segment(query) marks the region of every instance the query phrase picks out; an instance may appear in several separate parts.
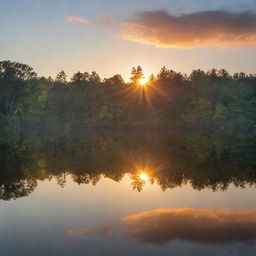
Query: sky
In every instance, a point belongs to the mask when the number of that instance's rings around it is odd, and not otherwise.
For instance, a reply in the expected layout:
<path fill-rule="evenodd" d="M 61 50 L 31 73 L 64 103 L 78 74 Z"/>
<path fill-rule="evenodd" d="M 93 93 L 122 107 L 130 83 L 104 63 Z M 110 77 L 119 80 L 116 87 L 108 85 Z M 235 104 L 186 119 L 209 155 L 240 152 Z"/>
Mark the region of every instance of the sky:
<path fill-rule="evenodd" d="M 120 74 L 127 80 L 133 66 L 141 65 L 146 76 L 152 73 L 157 74 L 161 67 L 165 66 L 176 71 L 189 74 L 192 70 L 197 69 L 225 68 L 231 73 L 243 71 L 249 73 L 256 73 L 256 0 L 119 0 L 0 0 L 0 60 L 8 60 L 21 62 L 32 66 L 39 75 L 55 77 L 60 70 L 64 70 L 70 77 L 75 71 L 90 72 L 95 70 L 102 78 Z"/>

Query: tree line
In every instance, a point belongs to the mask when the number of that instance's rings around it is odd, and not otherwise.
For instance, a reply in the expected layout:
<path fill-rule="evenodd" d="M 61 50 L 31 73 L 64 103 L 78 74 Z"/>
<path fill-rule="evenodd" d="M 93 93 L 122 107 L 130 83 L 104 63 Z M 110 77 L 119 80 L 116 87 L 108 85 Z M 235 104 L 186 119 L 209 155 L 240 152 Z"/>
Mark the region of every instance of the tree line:
<path fill-rule="evenodd" d="M 119 128 L 142 127 L 149 128 L 163 127 L 167 128 L 180 126 L 193 127 L 227 129 L 236 129 L 240 131 L 255 133 L 256 121 L 256 75 L 241 73 L 230 74 L 224 69 L 219 70 L 213 69 L 206 72 L 200 69 L 192 71 L 190 75 L 183 74 L 163 67 L 157 75 L 151 75 L 148 81 L 144 86 L 140 86 L 140 81 L 144 78 L 143 71 L 140 66 L 132 68 L 130 81 L 126 83 L 120 74 L 112 77 L 103 79 L 95 72 L 90 73 L 77 71 L 68 81 L 65 71 L 59 72 L 55 79 L 37 76 L 33 69 L 27 65 L 15 62 L 0 61 L 0 129 L 20 128 L 35 124 L 40 127 L 62 129 L 71 129 L 75 127 Z"/>

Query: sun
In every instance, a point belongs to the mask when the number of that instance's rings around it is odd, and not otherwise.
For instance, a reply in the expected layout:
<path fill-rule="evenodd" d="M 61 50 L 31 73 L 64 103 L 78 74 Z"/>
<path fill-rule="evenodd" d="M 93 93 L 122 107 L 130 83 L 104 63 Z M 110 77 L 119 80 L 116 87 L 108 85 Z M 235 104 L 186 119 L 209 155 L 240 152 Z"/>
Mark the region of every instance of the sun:
<path fill-rule="evenodd" d="M 141 173 L 139 176 L 141 180 L 147 181 L 148 179 L 148 175 L 145 173 Z"/>
<path fill-rule="evenodd" d="M 139 85 L 144 86 L 147 84 L 148 80 L 148 78 L 143 78 L 139 80 Z"/>

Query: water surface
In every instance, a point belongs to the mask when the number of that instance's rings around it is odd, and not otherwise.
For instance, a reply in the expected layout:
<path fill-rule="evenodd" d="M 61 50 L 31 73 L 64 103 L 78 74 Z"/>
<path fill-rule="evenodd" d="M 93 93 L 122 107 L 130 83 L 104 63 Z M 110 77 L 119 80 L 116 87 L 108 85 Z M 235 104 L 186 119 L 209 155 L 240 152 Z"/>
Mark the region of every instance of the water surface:
<path fill-rule="evenodd" d="M 204 133 L 196 131 L 184 132 L 146 131 L 133 131 L 86 131 L 70 134 L 25 136 L 26 134 L 1 138 L 0 175 L 0 245 L 1 255 L 183 255 L 255 255 L 256 245 L 255 166 L 254 141 L 250 135 L 210 132 Z"/>

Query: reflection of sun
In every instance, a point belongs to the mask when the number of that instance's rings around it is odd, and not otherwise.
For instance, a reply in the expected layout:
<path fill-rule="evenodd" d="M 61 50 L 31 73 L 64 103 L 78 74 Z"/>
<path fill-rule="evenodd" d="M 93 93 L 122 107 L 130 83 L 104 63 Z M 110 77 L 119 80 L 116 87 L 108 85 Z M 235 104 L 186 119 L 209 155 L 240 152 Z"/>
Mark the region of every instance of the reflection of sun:
<path fill-rule="evenodd" d="M 141 180 L 147 181 L 148 179 L 148 175 L 144 173 L 141 173 L 139 176 Z"/>
<path fill-rule="evenodd" d="M 143 78 L 139 80 L 139 83 L 141 86 L 145 86 L 147 84 L 148 80 L 148 78 Z"/>

